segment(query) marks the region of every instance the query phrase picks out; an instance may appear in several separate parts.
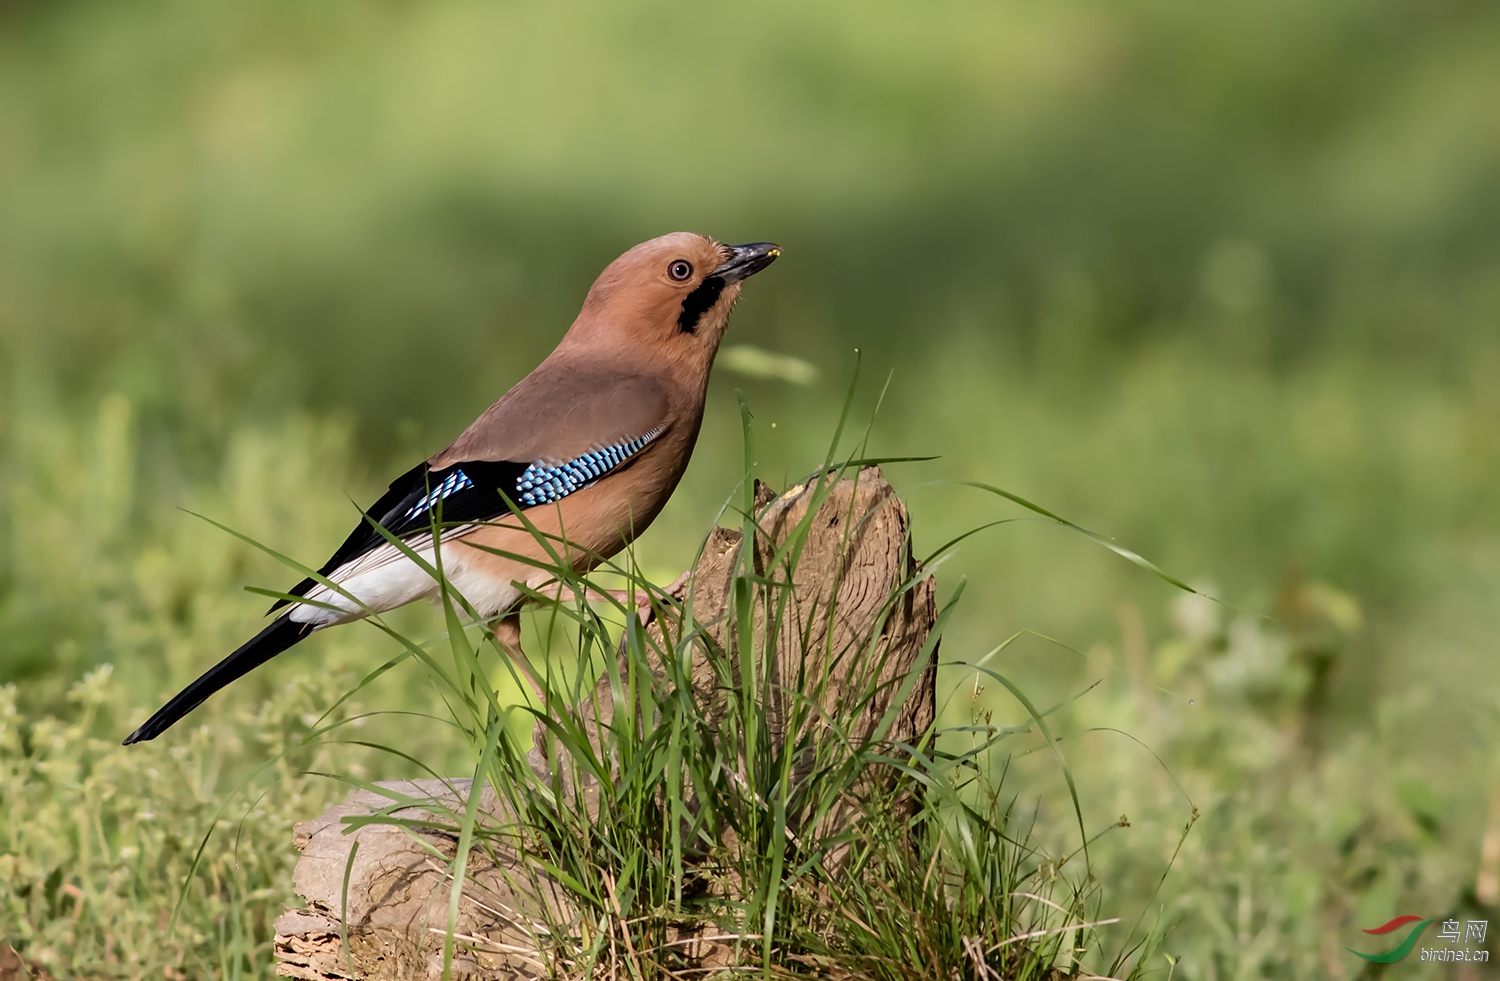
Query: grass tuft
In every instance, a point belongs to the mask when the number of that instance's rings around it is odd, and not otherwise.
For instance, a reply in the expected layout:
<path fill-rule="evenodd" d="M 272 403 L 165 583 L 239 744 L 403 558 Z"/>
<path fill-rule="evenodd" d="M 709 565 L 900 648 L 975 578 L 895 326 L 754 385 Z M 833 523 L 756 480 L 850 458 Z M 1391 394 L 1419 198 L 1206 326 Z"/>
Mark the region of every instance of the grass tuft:
<path fill-rule="evenodd" d="M 916 562 L 907 539 L 899 576 L 868 629 L 849 644 L 810 629 L 799 612 L 798 572 L 823 503 L 866 462 L 863 443 L 836 463 L 837 439 L 823 468 L 804 483 L 808 505 L 797 523 L 773 536 L 759 524 L 749 412 L 744 412 L 746 478 L 738 515 L 742 529 L 721 615 L 698 621 L 692 580 L 680 601 L 643 576 L 630 551 L 585 575 L 575 571 L 571 543 L 552 539 L 544 567 L 557 584 L 531 597 L 568 651 L 537 666 L 516 665 L 487 623 L 442 575 L 443 549 L 434 555 L 450 659 L 380 623 L 419 662 L 469 750 L 473 790 L 461 806 L 452 799 L 419 801 L 383 789 L 393 806 L 347 821 L 351 830 L 381 822 L 454 840 L 442 962 L 447 977 L 460 953 L 488 951 L 483 941 L 456 932 L 474 855 L 485 868 L 507 868 L 513 894 L 531 898 L 524 964 L 552 977 L 674 978 L 732 969 L 773 977 L 1043 979 L 1091 971 L 1134 977 L 1150 944 L 1138 939 L 1128 956 L 1104 961 L 1098 936 L 1118 920 L 1102 916 L 1076 786 L 1042 713 L 1010 682 L 991 670 L 1027 707 L 1068 781 L 1081 839 L 1074 854 L 1050 857 L 1032 836 L 1032 823 L 1003 792 L 1006 729 L 969 726 L 959 733 L 896 731 L 900 709 L 924 679 L 961 588 L 941 611 L 921 650 L 893 674 L 885 627 L 942 558 Z M 539 684 L 540 704 L 505 705 L 494 693 L 496 676 Z M 642 605 L 591 590 L 602 575 L 622 584 Z M 403 748 L 366 744 L 411 763 Z M 843 533 L 848 544 L 860 517 L 850 514 Z M 433 818 L 413 821 L 410 808 L 419 803 Z M 481 788 L 493 791 L 495 803 L 480 810 Z"/>

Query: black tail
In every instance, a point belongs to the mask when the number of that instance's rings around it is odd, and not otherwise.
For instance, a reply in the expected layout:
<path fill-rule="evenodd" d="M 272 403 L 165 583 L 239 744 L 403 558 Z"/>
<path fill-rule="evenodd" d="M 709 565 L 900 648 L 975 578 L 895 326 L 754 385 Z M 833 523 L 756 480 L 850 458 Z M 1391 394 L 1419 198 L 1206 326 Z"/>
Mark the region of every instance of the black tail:
<path fill-rule="evenodd" d="M 124 740 L 124 746 L 154 739 L 204 702 L 211 695 L 305 638 L 313 631 L 313 625 L 293 622 L 284 614 L 181 691 Z"/>

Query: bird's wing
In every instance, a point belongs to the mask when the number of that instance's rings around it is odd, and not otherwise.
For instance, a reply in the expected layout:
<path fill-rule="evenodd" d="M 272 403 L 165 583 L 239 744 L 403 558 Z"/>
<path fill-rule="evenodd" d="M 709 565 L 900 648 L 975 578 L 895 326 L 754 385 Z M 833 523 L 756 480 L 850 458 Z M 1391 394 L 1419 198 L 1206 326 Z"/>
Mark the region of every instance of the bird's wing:
<path fill-rule="evenodd" d="M 566 362 L 545 362 L 487 410 L 448 447 L 427 461 L 436 470 L 467 461 L 477 460 L 564 463 L 595 449 L 630 440 L 665 424 L 669 414 L 669 394 L 658 379 L 645 375 L 621 374 L 617 369 Z"/>
<path fill-rule="evenodd" d="M 611 375 L 591 371 L 545 372 L 539 369 L 492 406 L 446 449 L 397 478 L 318 573 L 338 581 L 349 570 L 400 558 L 400 552 L 370 523 L 371 519 L 400 539 L 429 536 L 435 516 L 450 532 L 510 514 L 507 497 L 521 510 L 551 504 L 625 466 L 668 428 L 669 398 L 661 384 L 648 377 Z M 308 578 L 288 592 L 304 596 L 316 583 Z M 290 601 L 282 599 L 271 607 L 272 612 Z"/>

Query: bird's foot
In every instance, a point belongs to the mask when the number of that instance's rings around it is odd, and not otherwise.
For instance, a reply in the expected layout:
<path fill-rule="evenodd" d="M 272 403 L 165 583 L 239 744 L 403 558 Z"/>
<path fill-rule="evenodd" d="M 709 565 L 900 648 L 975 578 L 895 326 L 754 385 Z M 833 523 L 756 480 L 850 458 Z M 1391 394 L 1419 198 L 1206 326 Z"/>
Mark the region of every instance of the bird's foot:
<path fill-rule="evenodd" d="M 496 642 L 509 659 L 515 670 L 530 686 L 543 712 L 547 711 L 547 692 L 521 647 L 519 613 L 512 612 L 495 623 L 493 629 Z M 547 728 L 543 719 L 539 717 L 533 727 L 532 745 L 526 750 L 527 761 L 534 773 L 544 779 L 549 779 Z"/>
<path fill-rule="evenodd" d="M 691 570 L 686 570 L 674 582 L 661 591 L 663 595 L 679 605 L 683 602 L 691 576 Z M 653 604 L 648 596 L 637 596 L 637 615 L 641 628 L 646 627 L 656 619 L 658 604 Z M 623 658 L 627 651 L 629 632 L 627 631 L 621 634 L 618 651 L 619 656 Z"/>
<path fill-rule="evenodd" d="M 687 585 L 691 581 L 692 571 L 693 570 L 689 569 L 680 574 L 674 582 L 665 588 L 664 592 L 676 599 L 681 600 Z"/>
<path fill-rule="evenodd" d="M 637 616 L 643 626 L 655 620 L 655 606 L 652 601 L 653 597 L 649 591 L 638 590 L 600 589 L 589 588 L 588 599 L 604 602 L 612 602 L 628 609 L 633 602 L 637 611 Z M 675 581 L 660 592 L 680 604 L 687 585 L 691 578 L 691 569 L 680 574 Z"/>

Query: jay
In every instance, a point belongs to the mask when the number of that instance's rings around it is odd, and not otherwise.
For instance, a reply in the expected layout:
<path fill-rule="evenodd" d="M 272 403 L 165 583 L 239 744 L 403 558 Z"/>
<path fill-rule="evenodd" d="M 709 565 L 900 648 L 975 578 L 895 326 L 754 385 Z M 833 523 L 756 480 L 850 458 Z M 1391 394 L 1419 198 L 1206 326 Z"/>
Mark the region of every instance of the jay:
<path fill-rule="evenodd" d="M 626 547 L 661 511 L 687 467 L 701 425 L 710 370 L 744 280 L 774 262 L 781 250 L 770 242 L 728 247 L 702 235 L 680 232 L 653 239 L 630 249 L 607 266 L 590 289 L 577 318 L 548 358 L 485 411 L 452 444 L 397 478 L 318 573 L 339 589 L 305 578 L 271 608 L 277 619 L 181 691 L 124 740 L 126 745 L 154 739 L 217 691 L 319 630 L 437 595 L 438 582 L 374 527 L 375 523 L 432 565 L 435 509 L 445 577 L 483 618 L 499 618 L 495 631 L 504 647 L 519 654 L 518 609 L 526 593 L 551 582 L 549 549 L 583 572 Z M 515 518 L 518 510 L 536 531 Z"/>

